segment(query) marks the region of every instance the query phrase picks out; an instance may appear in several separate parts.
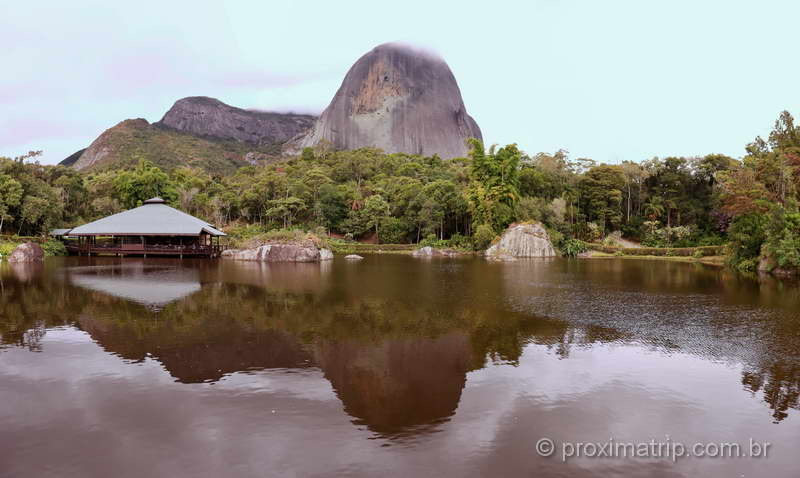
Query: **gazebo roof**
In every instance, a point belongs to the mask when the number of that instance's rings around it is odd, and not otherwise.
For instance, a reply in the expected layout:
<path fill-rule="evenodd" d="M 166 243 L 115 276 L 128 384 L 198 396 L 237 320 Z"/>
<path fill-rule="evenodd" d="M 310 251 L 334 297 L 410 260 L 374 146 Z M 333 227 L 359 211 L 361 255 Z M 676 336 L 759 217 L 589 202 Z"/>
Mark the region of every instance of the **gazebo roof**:
<path fill-rule="evenodd" d="M 112 215 L 69 230 L 69 236 L 118 235 L 141 235 L 196 236 L 204 232 L 214 236 L 225 236 L 226 234 L 204 221 L 166 205 L 163 199 L 157 197 L 146 200 L 142 206 Z"/>

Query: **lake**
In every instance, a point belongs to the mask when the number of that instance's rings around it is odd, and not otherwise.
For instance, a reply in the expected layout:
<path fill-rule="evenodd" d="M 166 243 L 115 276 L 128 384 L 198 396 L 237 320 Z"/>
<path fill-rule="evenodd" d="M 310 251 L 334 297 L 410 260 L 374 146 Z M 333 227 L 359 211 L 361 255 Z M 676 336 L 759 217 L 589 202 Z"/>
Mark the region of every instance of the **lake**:
<path fill-rule="evenodd" d="M 581 260 L 560 259 L 491 263 L 479 258 L 422 260 L 403 255 L 369 255 L 361 262 L 336 261 L 320 264 L 275 264 L 179 259 L 49 258 L 44 265 L 1 265 L 0 279 L 0 476 L 74 477 L 348 476 L 756 476 L 787 477 L 800 475 L 800 288 L 797 283 L 747 277 L 722 269 L 687 263 L 625 259 Z M 735 442 L 747 456 L 719 456 Z M 681 445 L 693 456 L 677 456 Z"/>

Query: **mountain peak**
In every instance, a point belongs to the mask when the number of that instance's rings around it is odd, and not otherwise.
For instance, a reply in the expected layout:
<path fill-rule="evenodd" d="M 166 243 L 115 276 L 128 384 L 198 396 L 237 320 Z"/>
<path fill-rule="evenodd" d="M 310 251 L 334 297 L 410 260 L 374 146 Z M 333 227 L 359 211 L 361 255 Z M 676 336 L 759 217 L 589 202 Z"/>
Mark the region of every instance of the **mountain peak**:
<path fill-rule="evenodd" d="M 315 116 L 287 113 L 278 113 L 247 110 L 228 105 L 217 99 L 203 96 L 180 98 L 156 125 L 161 126 L 202 137 L 233 140 L 254 145 L 266 145 L 282 143 L 295 136 L 308 130 L 315 120 Z"/>
<path fill-rule="evenodd" d="M 445 61 L 433 53 L 400 43 L 385 43 L 374 48 L 362 56 L 350 69 L 335 96 L 309 133 L 295 142 L 297 148 L 313 146 L 322 141 L 331 142 L 337 149 L 354 149 L 362 147 L 376 147 L 390 153 L 399 152 L 427 155 L 437 154 L 446 158 L 466 155 L 467 149 L 466 138 L 483 138 L 476 122 L 467 114 L 456 79 Z"/>

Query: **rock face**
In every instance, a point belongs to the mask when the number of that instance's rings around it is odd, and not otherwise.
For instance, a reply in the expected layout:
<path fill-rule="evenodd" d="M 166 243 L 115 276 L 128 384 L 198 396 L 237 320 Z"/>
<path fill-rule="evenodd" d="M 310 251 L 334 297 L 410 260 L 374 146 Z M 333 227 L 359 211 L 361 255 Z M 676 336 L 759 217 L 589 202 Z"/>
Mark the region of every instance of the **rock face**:
<path fill-rule="evenodd" d="M 39 262 L 43 261 L 44 256 L 44 252 L 38 244 L 32 242 L 29 242 L 18 245 L 8 257 L 8 263 L 22 263 Z"/>
<path fill-rule="evenodd" d="M 238 250 L 232 249 L 223 251 L 222 258 L 247 261 L 276 262 L 316 262 L 333 259 L 333 253 L 326 249 L 320 249 L 313 245 L 295 244 L 270 244 L 260 246 L 252 249 Z"/>
<path fill-rule="evenodd" d="M 216 99 L 207 97 L 187 97 L 177 101 L 156 125 L 163 126 L 198 136 L 234 140 L 255 145 L 266 145 L 282 143 L 310 129 L 316 118 L 310 115 L 290 114 L 246 110 L 230 106 Z"/>
<path fill-rule="evenodd" d="M 293 140 L 292 147 L 296 153 L 304 147 L 314 146 L 321 142 L 329 142 L 337 149 L 354 149 L 364 147 L 377 147 L 389 153 L 400 152 L 425 155 L 437 154 L 444 158 L 463 157 L 469 149 L 464 141 L 468 138 L 482 139 L 481 132 L 476 122 L 467 114 L 456 79 L 444 60 L 429 53 L 396 44 L 383 44 L 363 56 L 351 67 L 336 95 L 309 132 L 304 137 Z"/>
<path fill-rule="evenodd" d="M 532 224 L 512 224 L 503 234 L 499 242 L 487 249 L 485 253 L 488 258 L 503 260 L 509 258 L 532 257 L 554 257 L 557 255 L 548 236 L 547 232 L 542 225 L 538 223 Z"/>

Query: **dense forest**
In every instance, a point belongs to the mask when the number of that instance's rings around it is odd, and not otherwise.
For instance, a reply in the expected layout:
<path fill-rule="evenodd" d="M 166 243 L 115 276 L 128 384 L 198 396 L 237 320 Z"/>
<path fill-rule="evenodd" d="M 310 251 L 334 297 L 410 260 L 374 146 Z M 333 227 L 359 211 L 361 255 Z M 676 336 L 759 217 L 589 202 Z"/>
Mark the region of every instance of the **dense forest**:
<path fill-rule="evenodd" d="M 320 230 L 350 239 L 369 238 L 385 243 L 427 243 L 479 250 L 486 247 L 508 224 L 517 221 L 540 221 L 548 228 L 557 246 L 567 255 L 580 249 L 581 241 L 594 242 L 619 235 L 651 247 L 678 247 L 729 244 L 729 261 L 740 270 L 753 270 L 762 254 L 782 268 L 800 268 L 800 131 L 789 112 L 782 112 L 767 139 L 757 138 L 746 146 L 742 160 L 713 153 L 702 157 L 670 157 L 603 165 L 586 158 L 570 158 L 567 151 L 529 155 L 512 145 L 486 148 L 474 139 L 468 157 L 449 160 L 403 154 L 385 154 L 375 149 L 333 151 L 326 147 L 306 148 L 299 157 L 239 169 L 229 176 L 186 165 L 166 171 L 135 157 L 128 158 L 133 168 L 80 173 L 67 166 L 44 166 L 35 161 L 39 151 L 14 158 L 0 158 L 0 233 L 7 235 L 43 235 L 51 228 L 72 226 L 139 205 L 147 198 L 161 196 L 174 206 L 223 227 L 236 237 L 248 237 L 276 229 Z"/>

